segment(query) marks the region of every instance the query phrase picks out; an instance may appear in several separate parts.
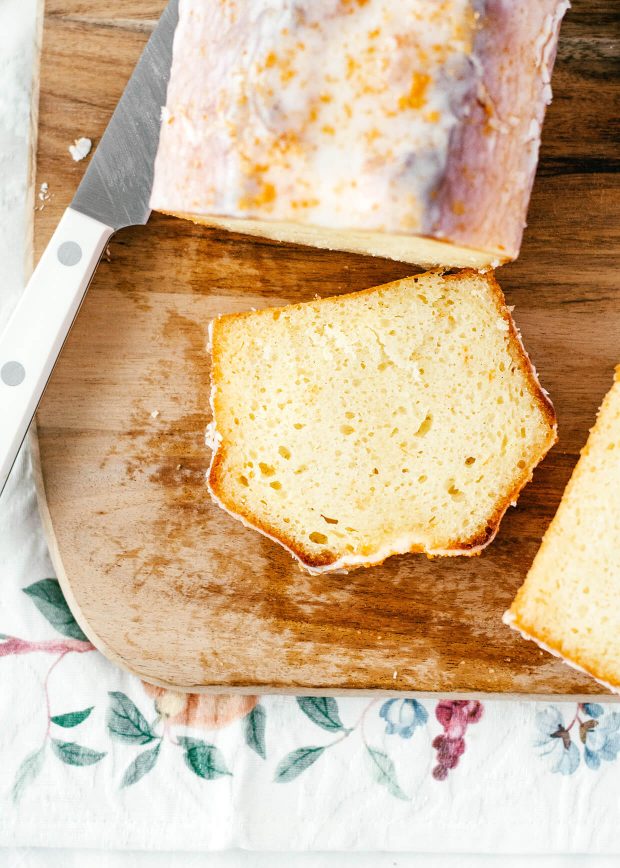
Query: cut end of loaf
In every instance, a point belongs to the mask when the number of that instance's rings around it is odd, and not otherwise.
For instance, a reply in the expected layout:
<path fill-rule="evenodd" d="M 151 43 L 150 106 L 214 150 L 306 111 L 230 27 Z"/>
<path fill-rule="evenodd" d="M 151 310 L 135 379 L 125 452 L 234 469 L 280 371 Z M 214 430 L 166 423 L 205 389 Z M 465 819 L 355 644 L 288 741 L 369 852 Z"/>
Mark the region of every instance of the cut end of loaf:
<path fill-rule="evenodd" d="M 446 239 L 440 240 L 423 236 L 358 230 L 328 229 L 307 224 L 280 221 L 258 220 L 206 215 L 199 215 L 181 212 L 162 212 L 176 217 L 190 220 L 195 223 L 238 233 L 261 237 L 280 242 L 286 242 L 392 259 L 418 265 L 425 268 L 470 268 L 482 271 L 496 268 L 510 260 L 505 250 L 481 250 L 454 243 Z"/>
<path fill-rule="evenodd" d="M 506 623 L 570 665 L 590 675 L 611 690 L 620 692 L 620 611 L 617 602 L 620 591 L 620 366 L 616 371 L 614 385 L 604 400 L 597 419 L 567 487 L 557 512 L 543 539 L 541 546 L 527 577 L 505 618 Z"/>
<path fill-rule="evenodd" d="M 445 556 L 478 554 L 493 538 L 508 506 L 513 502 L 556 437 L 555 415 L 521 344 L 501 291 L 492 276 L 469 271 L 451 275 L 429 273 L 358 293 L 280 308 L 223 316 L 211 325 L 212 367 L 213 454 L 207 482 L 214 500 L 232 515 L 284 546 L 305 568 L 315 573 L 377 564 L 393 554 L 416 552 Z"/>

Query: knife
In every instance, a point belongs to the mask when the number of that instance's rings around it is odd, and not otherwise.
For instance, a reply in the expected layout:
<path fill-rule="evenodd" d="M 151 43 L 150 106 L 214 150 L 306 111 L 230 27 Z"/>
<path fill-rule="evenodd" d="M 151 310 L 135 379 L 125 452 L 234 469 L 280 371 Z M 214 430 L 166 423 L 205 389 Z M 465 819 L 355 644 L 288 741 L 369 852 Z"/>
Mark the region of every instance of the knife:
<path fill-rule="evenodd" d="M 146 46 L 128 83 L 73 199 L 57 226 L 0 338 L 0 495 L 3 489 L 51 373 L 107 243 L 115 231 L 128 226 L 146 224 L 150 215 L 149 203 L 160 130 L 161 110 L 165 103 L 172 56 L 173 39 L 178 17 L 178 0 L 170 0 Z"/>

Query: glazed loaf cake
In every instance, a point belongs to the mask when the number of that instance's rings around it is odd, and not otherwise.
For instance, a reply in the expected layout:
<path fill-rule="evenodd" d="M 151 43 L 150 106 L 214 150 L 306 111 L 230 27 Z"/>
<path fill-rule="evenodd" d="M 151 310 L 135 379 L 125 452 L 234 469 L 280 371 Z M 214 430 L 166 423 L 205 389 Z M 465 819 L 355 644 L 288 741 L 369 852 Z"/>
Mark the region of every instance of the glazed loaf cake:
<path fill-rule="evenodd" d="M 429 273 L 361 292 L 280 308 L 223 316 L 211 323 L 213 420 L 207 438 L 214 451 L 207 481 L 214 500 L 231 514 L 280 543 L 312 573 L 375 564 L 396 553 L 425 552 L 431 555 L 470 555 L 479 553 L 494 537 L 502 517 L 557 436 L 554 412 L 524 351 L 501 291 L 492 276 L 468 271 L 453 275 Z"/>
<path fill-rule="evenodd" d="M 151 208 L 214 226 L 280 240 L 378 255 L 426 265 L 486 267 L 517 257 L 537 161 L 544 110 L 551 98 L 550 80 L 561 19 L 569 4 L 564 0 L 368 0 L 182 0 L 151 200 Z"/>
<path fill-rule="evenodd" d="M 524 583 L 505 618 L 506 623 L 571 665 L 590 674 L 616 692 L 620 691 L 620 365 L 616 370 L 614 383 L 604 402 L 554 518 L 545 535 L 540 549 Z"/>

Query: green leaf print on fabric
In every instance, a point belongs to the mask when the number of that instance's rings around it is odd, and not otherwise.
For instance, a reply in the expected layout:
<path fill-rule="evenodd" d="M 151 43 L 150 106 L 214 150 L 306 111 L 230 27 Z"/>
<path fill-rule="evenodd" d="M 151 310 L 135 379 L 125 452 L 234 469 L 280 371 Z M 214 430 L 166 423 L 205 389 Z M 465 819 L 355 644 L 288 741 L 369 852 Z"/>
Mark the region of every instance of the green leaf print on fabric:
<path fill-rule="evenodd" d="M 264 708 L 259 704 L 244 718 L 244 733 L 246 744 L 256 752 L 261 758 L 266 759 L 265 731 L 266 721 L 266 714 Z"/>
<path fill-rule="evenodd" d="M 52 723 L 64 728 L 70 728 L 78 725 L 88 718 L 92 711 L 94 706 L 88 708 L 81 711 L 52 716 L 50 719 Z"/>
<path fill-rule="evenodd" d="M 112 700 L 107 716 L 107 725 L 111 736 L 122 741 L 137 744 L 148 744 L 156 738 L 147 721 L 132 700 L 121 692 L 115 691 L 108 693 Z"/>
<path fill-rule="evenodd" d="M 41 771 L 44 762 L 45 744 L 41 748 L 31 753 L 24 759 L 19 768 L 16 775 L 12 790 L 12 798 L 14 803 L 18 802 L 27 786 L 34 781 Z"/>
<path fill-rule="evenodd" d="M 75 743 L 64 742 L 53 739 L 51 741 L 52 750 L 63 763 L 74 766 L 85 766 L 92 765 L 100 761 L 107 754 L 104 752 L 99 752 Z"/>
<path fill-rule="evenodd" d="M 190 770 L 203 779 L 210 780 L 232 774 L 228 769 L 221 751 L 213 745 L 197 739 L 188 737 L 178 737 L 178 743 L 185 749 L 185 761 Z"/>
<path fill-rule="evenodd" d="M 88 640 L 75 620 L 65 600 L 57 579 L 48 578 L 35 583 L 23 589 L 25 594 L 31 597 L 39 611 L 58 632 L 67 637 L 87 642 Z"/>
<path fill-rule="evenodd" d="M 408 800 L 409 798 L 402 790 L 398 784 L 396 778 L 396 773 L 394 763 L 386 753 L 371 747 L 367 745 L 367 755 L 369 759 L 371 774 L 374 780 L 387 788 L 391 795 L 403 800 Z"/>
<path fill-rule="evenodd" d="M 325 747 L 302 747 L 288 754 L 281 760 L 276 769 L 274 780 L 279 783 L 286 783 L 296 778 L 311 765 L 318 760 L 325 750 Z"/>
<path fill-rule="evenodd" d="M 158 758 L 161 745 L 161 740 L 156 746 L 141 753 L 135 759 L 128 767 L 125 772 L 121 783 L 121 787 L 125 787 L 130 786 L 136 783 L 145 775 L 152 770 L 155 765 Z"/>
<path fill-rule="evenodd" d="M 335 699 L 331 697 L 298 697 L 297 702 L 304 714 L 317 725 L 328 731 L 343 731 L 344 727 L 340 718 L 337 703 Z"/>

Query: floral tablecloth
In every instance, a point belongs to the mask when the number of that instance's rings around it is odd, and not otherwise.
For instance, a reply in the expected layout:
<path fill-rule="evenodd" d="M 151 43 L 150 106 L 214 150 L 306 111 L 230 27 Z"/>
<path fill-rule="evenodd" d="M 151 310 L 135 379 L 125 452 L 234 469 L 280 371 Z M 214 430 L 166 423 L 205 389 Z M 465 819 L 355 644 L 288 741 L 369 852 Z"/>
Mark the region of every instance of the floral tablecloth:
<path fill-rule="evenodd" d="M 38 518 L 28 453 L 23 451 L 0 505 L 0 845 L 190 850 L 240 848 L 274 850 L 361 850 L 499 853 L 620 853 L 620 706 L 596 703 L 542 704 L 445 700 L 187 696 L 151 687 L 113 667 L 89 644 L 69 611 L 53 573 Z M 10 17 L 17 0 L 0 0 L 0 259 L 5 267 L 0 287 L 0 325 L 23 282 L 29 91 L 35 2 L 20 2 L 23 18 Z"/>

